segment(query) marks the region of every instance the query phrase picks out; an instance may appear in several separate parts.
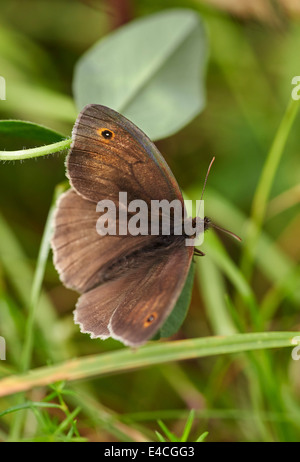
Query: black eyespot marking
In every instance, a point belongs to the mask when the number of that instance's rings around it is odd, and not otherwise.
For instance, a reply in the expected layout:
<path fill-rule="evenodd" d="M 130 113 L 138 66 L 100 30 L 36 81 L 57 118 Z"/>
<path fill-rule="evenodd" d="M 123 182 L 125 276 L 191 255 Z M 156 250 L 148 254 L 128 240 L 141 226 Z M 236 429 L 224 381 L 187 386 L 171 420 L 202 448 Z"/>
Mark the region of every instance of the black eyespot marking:
<path fill-rule="evenodd" d="M 111 139 L 113 135 L 113 133 L 109 130 L 103 130 L 101 133 L 102 137 L 106 139 Z"/>
<path fill-rule="evenodd" d="M 115 134 L 113 131 L 105 127 L 99 127 L 96 131 L 99 137 L 100 136 L 102 138 L 102 142 L 108 143 L 114 138 Z"/>
<path fill-rule="evenodd" d="M 145 321 L 144 323 L 144 327 L 148 327 L 157 317 L 157 312 L 153 312 Z"/>

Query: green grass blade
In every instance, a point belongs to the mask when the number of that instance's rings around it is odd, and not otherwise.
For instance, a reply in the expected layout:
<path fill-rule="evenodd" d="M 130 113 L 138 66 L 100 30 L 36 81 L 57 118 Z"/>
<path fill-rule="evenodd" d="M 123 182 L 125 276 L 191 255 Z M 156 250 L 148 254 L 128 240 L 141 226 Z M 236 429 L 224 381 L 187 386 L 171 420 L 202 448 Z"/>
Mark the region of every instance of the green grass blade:
<path fill-rule="evenodd" d="M 256 257 L 257 265 L 264 275 L 273 283 L 281 285 L 281 290 L 286 292 L 288 299 L 298 307 L 300 303 L 300 279 L 294 278 L 295 282 L 293 290 L 289 290 L 290 282 L 289 284 L 291 274 L 296 274 L 297 270 L 297 266 L 292 259 L 281 250 L 264 231 L 261 231 L 257 244 Z M 238 233 L 242 238 L 244 243 L 245 233 L 245 228 L 248 220 L 246 216 L 232 204 L 227 201 L 219 194 L 215 191 L 210 189 L 206 189 L 206 201 L 209 206 L 210 214 L 218 219 L 217 224 Z M 193 200 L 200 196 L 201 192 L 197 189 L 189 191 L 189 195 Z M 254 249 L 250 248 L 249 250 L 253 255 L 254 259 Z"/>
<path fill-rule="evenodd" d="M 215 233 L 210 233 L 205 238 L 205 247 L 207 250 L 208 257 L 213 259 L 214 262 L 228 278 L 236 289 L 243 301 L 251 317 L 252 323 L 256 330 L 260 330 L 259 313 L 259 308 L 253 291 L 247 281 L 244 277 L 243 274 L 234 263 L 228 254 Z M 204 264 L 206 268 L 207 259 Z"/>
<path fill-rule="evenodd" d="M 183 431 L 182 435 L 180 439 L 181 442 L 185 442 L 189 440 L 188 439 L 192 426 L 195 416 L 195 411 L 192 409 L 189 414 Z"/>
<path fill-rule="evenodd" d="M 254 350 L 289 347 L 295 346 L 297 334 L 296 332 L 261 332 L 257 333 L 238 334 L 222 337 L 210 337 L 161 343 L 149 344 L 137 350 L 125 349 L 103 354 L 74 359 L 56 365 L 38 368 L 29 372 L 4 378 L 0 382 L 0 396 L 10 395 L 19 392 L 28 390 L 38 386 L 44 386 L 62 380 L 70 381 L 104 375 L 123 372 L 173 361 L 242 352 Z"/>
<path fill-rule="evenodd" d="M 208 257 L 201 258 L 199 257 L 196 262 L 197 266 L 197 278 L 200 290 L 205 301 L 205 305 L 206 313 L 211 325 L 213 332 L 217 335 L 228 335 L 236 333 L 236 328 L 228 312 L 224 297 L 225 291 L 226 293 L 223 276 L 214 262 Z"/>
<path fill-rule="evenodd" d="M 48 258 L 50 247 L 50 241 L 52 230 L 52 223 L 55 206 L 58 197 L 63 191 L 62 187 L 58 186 L 55 191 L 52 203 L 48 215 L 41 243 L 31 290 L 30 302 L 28 312 L 25 328 L 25 337 L 24 344 L 20 360 L 21 371 L 26 371 L 30 366 L 33 346 L 34 338 L 34 332 L 35 316 L 41 291 L 42 283 L 44 275 L 46 263 Z M 22 414 L 18 414 L 11 428 L 11 438 L 14 442 L 19 439 L 19 437 L 24 416 Z M 19 400 L 23 400 L 23 396 L 18 396 Z"/>
<path fill-rule="evenodd" d="M 159 442 L 166 442 L 166 439 L 157 431 L 155 431 L 155 433 Z"/>
<path fill-rule="evenodd" d="M 158 422 L 159 425 L 162 430 L 165 434 L 167 438 L 168 438 L 170 442 L 177 442 L 177 438 L 176 437 L 168 428 L 164 423 L 164 422 L 159 419 Z"/>
<path fill-rule="evenodd" d="M 207 432 L 205 432 L 201 434 L 196 440 L 196 442 L 203 442 L 208 435 L 209 433 Z"/>
<path fill-rule="evenodd" d="M 35 315 L 39 301 L 46 263 L 49 255 L 50 247 L 50 242 L 52 230 L 52 225 L 53 217 L 57 200 L 63 191 L 64 187 L 58 186 L 55 190 L 51 206 L 48 215 L 40 247 L 38 258 L 31 290 L 30 304 L 25 332 L 25 342 L 23 352 L 21 359 L 21 367 L 23 371 L 27 370 L 30 366 L 30 362 L 31 358 L 33 341 L 33 331 L 35 319 Z"/>
<path fill-rule="evenodd" d="M 81 409 L 82 408 L 78 407 L 73 411 L 71 412 L 57 428 L 55 432 L 55 435 L 57 435 L 63 432 L 74 420 L 81 410 Z"/>
<path fill-rule="evenodd" d="M 285 145 L 294 121 L 298 112 L 300 106 L 300 102 L 290 99 L 288 106 L 280 124 L 269 152 L 253 199 L 251 215 L 252 219 L 244 249 L 241 266 L 245 275 L 250 276 L 253 263 L 257 248 L 257 244 L 265 216 L 272 185 L 281 159 L 284 152 Z"/>
<path fill-rule="evenodd" d="M 9 226 L 4 217 L 0 215 L 0 262 L 4 272 L 12 286 L 19 301 L 19 311 L 23 314 L 21 308 L 24 307 L 28 309 L 31 305 L 32 293 L 31 285 L 34 278 L 34 274 L 28 260 L 28 258 L 14 234 L 13 229 Z M 36 321 L 42 333 L 43 339 L 47 346 L 47 356 L 54 361 L 60 360 L 68 356 L 66 346 L 60 343 L 59 348 L 54 340 L 52 334 L 55 328 L 54 326 L 57 321 L 56 316 L 56 312 L 54 307 L 44 291 L 42 291 L 40 297 L 39 304 L 39 308 L 36 312 Z"/>
<path fill-rule="evenodd" d="M 22 410 L 26 409 L 41 408 L 56 408 L 61 409 L 61 406 L 57 404 L 53 403 L 35 402 L 27 401 L 9 408 L 4 411 L 0 412 L 0 418 L 1 418 L 6 415 L 12 413 Z"/>

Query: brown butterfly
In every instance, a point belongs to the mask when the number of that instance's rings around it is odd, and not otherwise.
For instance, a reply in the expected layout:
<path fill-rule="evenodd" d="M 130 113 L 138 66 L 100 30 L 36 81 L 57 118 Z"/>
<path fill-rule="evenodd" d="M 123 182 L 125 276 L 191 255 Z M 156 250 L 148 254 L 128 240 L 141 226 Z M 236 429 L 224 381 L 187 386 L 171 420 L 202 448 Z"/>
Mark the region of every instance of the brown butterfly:
<path fill-rule="evenodd" d="M 88 105 L 80 113 L 73 130 L 71 148 L 66 161 L 67 172 L 72 188 L 61 196 L 57 205 L 52 242 L 55 265 L 64 284 L 82 294 L 78 300 L 74 314 L 75 323 L 80 325 L 81 332 L 88 333 L 94 338 L 115 338 L 130 346 L 139 346 L 151 338 L 162 325 L 174 307 L 185 283 L 195 249 L 185 245 L 185 235 L 111 235 L 101 236 L 97 233 L 96 224 L 99 217 L 96 207 L 99 200 L 109 199 L 119 206 L 119 191 L 126 191 L 129 201 L 141 199 L 150 205 L 151 200 L 178 199 L 183 203 L 181 191 L 169 167 L 155 146 L 145 134 L 126 118 L 109 108 L 99 105 Z M 210 220 L 204 218 L 204 230 L 210 226 Z"/>

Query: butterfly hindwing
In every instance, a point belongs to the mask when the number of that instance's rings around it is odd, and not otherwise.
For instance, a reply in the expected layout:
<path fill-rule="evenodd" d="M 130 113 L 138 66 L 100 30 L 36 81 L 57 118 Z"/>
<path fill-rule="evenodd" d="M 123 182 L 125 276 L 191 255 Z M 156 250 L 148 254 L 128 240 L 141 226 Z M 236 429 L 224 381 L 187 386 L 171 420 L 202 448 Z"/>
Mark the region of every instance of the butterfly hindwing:
<path fill-rule="evenodd" d="M 191 247 L 183 246 L 174 249 L 169 253 L 157 259 L 147 259 L 137 268 L 131 269 L 115 280 L 109 281 L 82 295 L 78 301 L 74 316 L 75 322 L 79 324 L 82 332 L 87 332 L 93 337 L 106 338 L 110 336 L 121 341 L 126 345 L 138 346 L 144 343 L 154 335 L 166 319 L 174 307 L 184 285 L 191 262 L 193 252 Z"/>

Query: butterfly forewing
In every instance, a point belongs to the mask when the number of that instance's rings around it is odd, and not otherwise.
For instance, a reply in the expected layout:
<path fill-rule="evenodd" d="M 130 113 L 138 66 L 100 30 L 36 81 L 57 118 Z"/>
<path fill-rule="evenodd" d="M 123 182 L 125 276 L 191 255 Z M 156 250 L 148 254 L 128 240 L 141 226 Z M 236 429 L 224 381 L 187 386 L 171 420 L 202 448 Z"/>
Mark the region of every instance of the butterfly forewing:
<path fill-rule="evenodd" d="M 118 201 L 120 191 L 128 192 L 128 200 L 141 199 L 149 203 L 153 199 L 159 200 L 166 199 L 170 201 L 174 199 L 182 200 L 182 196 L 178 185 L 170 169 L 156 147 L 146 135 L 127 119 L 111 109 L 98 105 L 88 105 L 79 116 L 73 130 L 73 140 L 70 152 L 67 159 L 67 174 L 74 189 L 85 198 L 95 202 L 107 198 Z M 105 137 L 105 133 L 112 133 L 110 138 Z"/>

